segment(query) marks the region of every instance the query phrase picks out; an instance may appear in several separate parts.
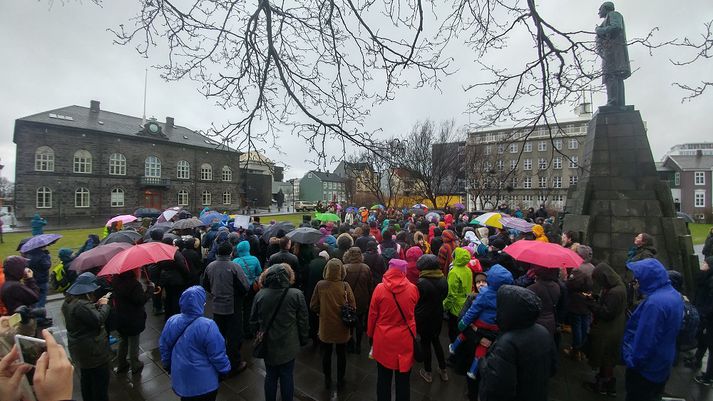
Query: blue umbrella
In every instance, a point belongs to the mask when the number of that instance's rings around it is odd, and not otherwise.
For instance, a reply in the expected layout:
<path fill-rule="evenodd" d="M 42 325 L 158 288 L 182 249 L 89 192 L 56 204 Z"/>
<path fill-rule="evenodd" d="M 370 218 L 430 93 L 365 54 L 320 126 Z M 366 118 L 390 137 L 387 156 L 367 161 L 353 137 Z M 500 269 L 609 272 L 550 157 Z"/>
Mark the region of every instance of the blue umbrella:
<path fill-rule="evenodd" d="M 28 252 L 34 249 L 41 248 L 49 245 L 53 243 L 62 238 L 62 235 L 56 234 L 40 234 L 29 239 L 20 249 L 21 252 L 24 253 Z"/>
<path fill-rule="evenodd" d="M 205 213 L 201 216 L 200 217 L 201 222 L 202 222 L 207 225 L 211 225 L 214 221 L 222 221 L 224 217 L 228 217 L 218 212 L 213 211 Z"/>

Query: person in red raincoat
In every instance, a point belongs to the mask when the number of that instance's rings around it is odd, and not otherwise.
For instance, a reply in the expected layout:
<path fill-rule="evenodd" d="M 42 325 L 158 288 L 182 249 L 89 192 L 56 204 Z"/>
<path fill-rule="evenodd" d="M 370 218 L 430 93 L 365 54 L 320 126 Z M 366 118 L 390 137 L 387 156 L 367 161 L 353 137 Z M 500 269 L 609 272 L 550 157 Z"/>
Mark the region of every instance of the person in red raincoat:
<path fill-rule="evenodd" d="M 392 259 L 389 263 L 389 268 L 383 277 L 383 281 L 375 288 L 371 301 L 368 320 L 367 334 L 373 341 L 372 357 L 376 360 L 378 369 L 377 380 L 377 401 L 387 401 L 391 399 L 391 383 L 395 376 L 396 401 L 407 401 L 410 397 L 410 391 L 409 378 L 411 369 L 414 363 L 412 333 L 416 334 L 415 307 L 419 298 L 418 288 L 406 278 L 407 262 L 400 259 Z M 399 306 L 403 314 L 399 311 Z"/>

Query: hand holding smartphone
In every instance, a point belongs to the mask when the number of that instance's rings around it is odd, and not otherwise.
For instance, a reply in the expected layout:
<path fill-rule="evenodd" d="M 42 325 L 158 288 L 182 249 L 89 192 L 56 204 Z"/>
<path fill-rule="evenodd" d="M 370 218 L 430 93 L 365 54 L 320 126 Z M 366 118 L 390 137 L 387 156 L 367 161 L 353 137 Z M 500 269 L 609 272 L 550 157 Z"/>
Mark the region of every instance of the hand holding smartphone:
<path fill-rule="evenodd" d="M 43 353 L 47 351 L 47 345 L 45 340 L 21 335 L 15 335 L 15 342 L 19 351 L 20 362 L 33 366 L 36 366 L 38 360 Z"/>

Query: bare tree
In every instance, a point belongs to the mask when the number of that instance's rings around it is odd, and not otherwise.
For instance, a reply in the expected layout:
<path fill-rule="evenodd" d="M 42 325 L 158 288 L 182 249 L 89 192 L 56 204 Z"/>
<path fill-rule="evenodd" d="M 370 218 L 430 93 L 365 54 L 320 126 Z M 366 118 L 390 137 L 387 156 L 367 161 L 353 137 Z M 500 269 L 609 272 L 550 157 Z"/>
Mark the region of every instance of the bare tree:
<path fill-rule="evenodd" d="M 490 146 L 477 143 L 468 143 L 466 153 L 466 164 L 468 168 L 466 178 L 467 191 L 476 203 L 476 208 L 487 209 L 494 209 L 504 200 L 505 200 L 514 189 L 513 180 L 519 180 L 521 173 L 517 170 L 517 166 L 506 166 L 504 160 L 500 157 L 501 151 Z M 500 144 L 501 147 L 506 148 L 505 144 Z"/>
<path fill-rule="evenodd" d="M 679 66 L 685 66 L 699 62 L 713 59 L 713 20 L 705 23 L 705 29 L 701 36 L 700 42 L 686 38 L 681 41 L 676 41 L 670 42 L 675 46 L 682 47 L 693 51 L 694 55 L 687 59 L 679 60 L 671 60 L 672 63 Z M 684 90 L 687 94 L 681 101 L 689 101 L 703 94 L 709 87 L 713 87 L 713 81 L 709 79 L 703 79 L 698 83 L 693 85 L 676 82 L 673 84 Z"/>
<path fill-rule="evenodd" d="M 404 181 L 400 175 L 399 161 L 397 157 L 401 144 L 399 140 L 391 139 L 375 144 L 377 147 L 376 152 L 366 149 L 361 151 L 357 155 L 349 157 L 349 161 L 353 163 L 359 163 L 367 166 L 368 174 L 362 174 L 355 177 L 358 186 L 364 188 L 371 193 L 377 202 L 387 207 L 395 206 L 398 197 L 405 190 Z M 382 153 L 385 157 L 380 156 Z"/>
<path fill-rule="evenodd" d="M 5 177 L 0 177 L 0 197 L 3 198 L 12 198 L 14 195 L 14 183 Z"/>

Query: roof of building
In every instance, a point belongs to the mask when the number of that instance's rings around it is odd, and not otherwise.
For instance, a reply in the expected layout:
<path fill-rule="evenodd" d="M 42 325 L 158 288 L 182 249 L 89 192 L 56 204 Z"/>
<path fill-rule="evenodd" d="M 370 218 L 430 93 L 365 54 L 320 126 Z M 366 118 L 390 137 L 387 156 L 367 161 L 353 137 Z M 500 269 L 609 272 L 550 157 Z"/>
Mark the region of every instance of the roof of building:
<path fill-rule="evenodd" d="M 709 155 L 693 156 L 672 155 L 667 158 L 671 160 L 682 170 L 710 170 L 713 166 L 713 156 Z"/>
<path fill-rule="evenodd" d="M 252 151 L 241 154 L 239 159 L 242 163 L 246 161 L 260 163 L 268 165 L 272 165 L 273 163 L 268 157 L 261 153 L 256 151 Z"/>
<path fill-rule="evenodd" d="M 138 137 L 138 133 L 143 131 L 142 118 L 101 110 L 93 112 L 87 107 L 72 105 L 20 118 L 17 120 L 86 130 L 102 133 L 132 137 Z M 164 122 L 155 121 L 151 119 L 146 121 L 153 121 L 161 125 L 163 136 L 156 136 L 155 139 L 166 140 L 176 143 L 199 147 L 225 151 L 237 151 L 226 145 L 185 127 L 174 125 L 170 127 Z M 141 137 L 146 138 L 145 134 Z"/>
<path fill-rule="evenodd" d="M 332 173 L 316 171 L 312 170 L 314 171 L 309 171 L 309 173 L 312 173 L 322 181 L 340 182 L 344 182 L 344 178 Z"/>

